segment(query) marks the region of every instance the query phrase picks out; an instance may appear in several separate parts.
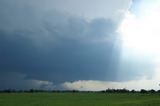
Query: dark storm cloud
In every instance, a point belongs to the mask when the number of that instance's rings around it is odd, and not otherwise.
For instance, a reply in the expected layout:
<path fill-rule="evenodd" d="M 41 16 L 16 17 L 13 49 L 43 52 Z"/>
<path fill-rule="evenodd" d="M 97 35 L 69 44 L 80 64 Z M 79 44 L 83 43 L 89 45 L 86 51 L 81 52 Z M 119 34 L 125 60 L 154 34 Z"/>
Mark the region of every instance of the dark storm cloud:
<path fill-rule="evenodd" d="M 117 30 L 119 22 L 118 23 L 111 19 L 107 18 L 96 18 L 89 21 L 82 17 L 75 16 L 65 12 L 61 12 L 57 10 L 53 9 L 49 11 L 44 10 L 42 11 L 38 11 L 33 7 L 24 1 L 20 2 L 13 2 L 13 5 L 2 0 L 1 2 L 0 19 L 1 24 L 0 27 L 0 72 L 13 72 L 22 73 L 26 75 L 26 76 L 22 78 L 29 79 L 34 79 L 47 81 L 51 81 L 55 83 L 61 83 L 66 81 L 87 80 L 102 80 L 113 81 L 117 79 L 117 74 L 120 56 L 121 54 L 121 41 L 116 30 Z M 121 73 L 122 77 L 127 76 Z M 136 74 L 133 78 L 141 74 Z M 127 78 L 123 80 L 127 80 Z"/>
<path fill-rule="evenodd" d="M 55 10 L 48 12 L 40 14 L 43 18 L 39 19 L 33 12 L 32 7 L 25 5 L 23 9 L 19 10 L 20 6 L 18 7 L 13 7 L 17 10 L 12 11 L 12 7 L 10 10 L 5 10 L 8 12 L 13 12 L 13 17 L 10 17 L 3 15 L 0 16 L 10 18 L 1 20 L 5 23 L 9 21 L 12 21 L 5 25 L 9 27 L 8 30 L 5 26 L 1 26 L 0 39 L 1 58 L 0 67 L 1 71 L 12 71 L 27 74 L 27 78 L 46 80 L 58 82 L 93 79 L 98 80 L 114 80 L 114 73 L 116 73 L 116 69 L 111 71 L 108 67 L 110 63 L 112 55 L 114 51 L 115 42 L 117 42 L 116 33 L 115 31 L 118 25 L 114 21 L 110 19 L 100 18 L 94 19 L 89 22 L 82 18 L 70 15 L 66 15 L 66 13 L 59 12 Z M 11 27 L 8 25 L 16 25 Z M 35 20 L 35 17 L 40 20 Z M 118 55 L 119 53 L 115 54 Z"/>
<path fill-rule="evenodd" d="M 117 70 L 109 71 L 107 76 L 106 74 L 111 60 L 111 57 L 114 51 L 113 49 L 115 45 L 116 38 L 110 35 L 110 34 L 115 32 L 109 30 L 108 33 L 104 30 L 111 27 L 111 29 L 116 28 L 116 25 L 113 24 L 111 20 L 101 19 L 97 19 L 90 22 L 87 22 L 83 20 L 75 19 L 71 19 L 73 20 L 69 20 L 66 26 L 61 25 L 53 26 L 48 23 L 44 27 L 48 32 L 48 34 L 50 41 L 46 39 L 39 39 L 43 42 L 37 41 L 43 44 L 37 44 L 35 39 L 28 37 L 32 35 L 34 36 L 35 32 L 25 31 L 18 30 L 10 34 L 4 33 L 6 32 L 1 31 L 1 45 L 0 47 L 2 51 L 1 54 L 1 63 L 0 65 L 1 71 L 13 71 L 28 74 L 27 78 L 32 78 L 44 80 L 48 80 L 57 82 L 72 81 L 81 79 L 88 80 L 86 79 L 107 80 L 111 80 L 115 78 L 113 74 Z M 37 40 L 39 36 L 37 33 Z M 97 32 L 95 27 L 98 28 Z M 43 37 L 47 37 L 45 34 Z M 115 54 L 118 55 L 119 53 Z"/>
<path fill-rule="evenodd" d="M 1 72 L 0 77 L 0 86 L 1 84 L 0 90 L 9 89 L 24 90 L 28 90 L 32 88 L 33 89 L 39 89 L 50 90 L 64 88 L 60 86 L 62 85 L 53 86 L 53 83 L 48 81 L 35 80 L 31 79 L 27 79 L 23 78 L 27 75 L 23 74 L 22 74 L 14 72 Z"/>

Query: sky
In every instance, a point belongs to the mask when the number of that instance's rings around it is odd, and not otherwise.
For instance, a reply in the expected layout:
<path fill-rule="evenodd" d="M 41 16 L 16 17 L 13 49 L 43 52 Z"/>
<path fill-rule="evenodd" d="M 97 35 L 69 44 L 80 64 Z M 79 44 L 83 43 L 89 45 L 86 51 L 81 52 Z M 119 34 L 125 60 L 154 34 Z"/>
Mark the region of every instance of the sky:
<path fill-rule="evenodd" d="M 7 89 L 29 89 L 60 90 L 70 90 L 74 89 L 83 91 L 88 90 L 103 90 L 109 88 L 119 89 L 123 88 L 140 90 L 138 89 L 159 89 L 160 77 L 159 70 L 160 72 L 160 52 L 159 48 L 160 32 L 158 28 L 160 27 L 160 2 L 157 0 L 0 0 L 0 78 L 0 90 Z"/>

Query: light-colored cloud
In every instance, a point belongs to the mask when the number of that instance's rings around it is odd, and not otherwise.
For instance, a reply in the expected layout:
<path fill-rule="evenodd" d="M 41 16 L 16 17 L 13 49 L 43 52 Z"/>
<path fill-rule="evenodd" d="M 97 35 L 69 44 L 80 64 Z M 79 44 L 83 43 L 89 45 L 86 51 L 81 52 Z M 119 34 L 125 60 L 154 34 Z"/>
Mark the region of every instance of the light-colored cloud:
<path fill-rule="evenodd" d="M 131 13 L 130 12 L 126 13 L 126 16 L 122 22 L 122 23 L 119 29 L 121 34 L 122 34 L 123 44 L 124 47 L 122 48 L 131 48 L 139 52 L 150 55 L 158 55 L 160 54 L 160 50 L 158 48 L 160 44 L 159 42 L 160 38 L 160 33 L 159 29 L 160 25 L 160 3 L 158 3 L 153 5 L 152 4 L 151 8 L 147 9 L 147 12 L 142 13 L 142 14 L 141 18 L 136 18 L 136 15 L 135 15 Z"/>
<path fill-rule="evenodd" d="M 62 12 L 65 12 L 82 17 L 84 17 L 88 19 L 103 18 L 109 18 L 117 20 L 119 20 L 123 13 L 121 12 L 123 11 L 127 11 L 130 6 L 132 2 L 132 0 L 46 0 L 45 2 L 42 0 L 29 0 L 31 1 L 27 1 L 34 7 L 40 9 L 44 8 L 45 9 L 50 10 L 55 9 Z"/>
<path fill-rule="evenodd" d="M 126 60 L 132 62 L 137 59 L 136 65 L 128 71 L 128 73 L 133 72 L 131 71 L 133 68 L 135 71 L 142 72 L 142 76 L 143 74 L 143 72 L 147 71 L 151 73 L 147 75 L 151 75 L 154 73 L 155 69 L 160 66 L 160 64 L 154 62 L 158 62 L 160 59 L 160 50 L 158 49 L 160 44 L 159 42 L 160 38 L 160 30 L 159 32 L 160 22 L 159 20 L 160 16 L 160 5 L 158 1 L 156 2 L 150 2 L 150 8 L 148 8 L 147 7 L 146 12 L 141 13 L 141 17 L 139 18 L 137 18 L 137 14 L 133 14 L 130 12 L 126 13 L 126 16 L 122 22 L 121 26 L 119 27 L 119 31 L 120 31 L 123 43 L 122 46 L 122 63 L 126 61 Z M 134 69 L 140 64 L 144 67 L 143 68 L 139 70 Z M 152 69 L 148 69 L 150 68 L 146 67 L 152 64 Z M 145 0 L 140 0 L 143 1 L 141 5 L 145 5 Z M 146 64 L 147 60 L 149 63 Z M 140 63 L 143 63 L 143 66 L 142 64 Z M 145 66 L 144 64 L 145 62 Z"/>
<path fill-rule="evenodd" d="M 64 88 L 72 90 L 73 89 L 79 90 L 82 91 L 91 91 L 89 90 L 94 91 L 105 90 L 109 88 L 112 89 L 125 89 L 123 88 L 130 90 L 134 89 L 135 90 L 147 89 L 146 90 L 152 89 L 159 90 L 160 88 L 159 83 L 160 85 L 160 69 L 157 69 L 154 74 L 153 78 L 151 79 L 147 79 L 145 76 L 140 78 L 136 80 L 127 81 L 119 82 L 104 81 L 90 80 L 81 80 L 73 82 L 66 82 L 62 84 Z"/>
<path fill-rule="evenodd" d="M 108 81 L 90 80 L 80 80 L 72 82 L 67 82 L 55 85 L 53 82 L 47 81 L 38 80 L 30 79 L 26 79 L 24 74 L 10 72 L 5 73 L 1 73 L 0 78 L 0 90 L 7 89 L 13 89 L 20 90 L 20 89 L 24 90 L 28 90 L 32 88 L 35 89 L 52 90 L 74 90 L 72 89 L 83 91 L 96 91 L 105 90 L 109 88 L 112 89 L 123 89 L 123 88 L 131 90 L 133 89 L 136 90 L 145 89 L 147 90 L 152 89 L 159 90 L 160 86 L 159 87 L 160 81 L 160 68 L 158 69 L 156 69 L 154 75 L 151 80 L 145 77 L 140 77 L 140 78 L 136 80 L 124 81 L 120 82 Z"/>
<path fill-rule="evenodd" d="M 1 0 L 0 3 L 1 4 L 0 9 L 0 13 L 1 21 L 0 19 L 1 26 L 0 24 L 0 29 L 7 29 L 7 31 L 12 30 L 24 29 L 31 30 L 35 30 L 39 31 L 43 26 L 43 22 L 46 20 L 53 24 L 55 22 L 57 22 L 57 17 L 59 20 L 63 22 L 64 22 L 65 18 L 67 18 L 67 14 L 69 14 L 73 16 L 84 18 L 87 20 L 95 19 L 98 18 L 102 18 L 111 19 L 117 22 L 120 22 L 124 15 L 124 11 L 127 11 L 131 4 L 131 0 L 104 0 L 54 0 L 16 0 L 12 1 L 8 0 Z M 64 17 L 63 19 L 60 19 L 56 16 L 60 14 L 55 14 L 55 10 L 59 12 L 66 13 L 61 18 Z"/>

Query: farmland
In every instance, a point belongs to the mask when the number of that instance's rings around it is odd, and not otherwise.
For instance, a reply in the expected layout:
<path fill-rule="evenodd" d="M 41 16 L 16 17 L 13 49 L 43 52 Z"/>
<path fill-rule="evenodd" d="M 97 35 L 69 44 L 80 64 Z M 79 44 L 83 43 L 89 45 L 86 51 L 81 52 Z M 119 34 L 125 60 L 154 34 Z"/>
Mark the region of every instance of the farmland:
<path fill-rule="evenodd" d="M 160 95 L 158 94 L 143 94 L 135 93 L 137 94 L 125 93 L 109 93 L 111 94 L 105 93 L 46 93 L 40 92 L 42 93 L 0 93 L 0 106 L 129 106 L 127 105 L 134 106 L 160 106 Z"/>

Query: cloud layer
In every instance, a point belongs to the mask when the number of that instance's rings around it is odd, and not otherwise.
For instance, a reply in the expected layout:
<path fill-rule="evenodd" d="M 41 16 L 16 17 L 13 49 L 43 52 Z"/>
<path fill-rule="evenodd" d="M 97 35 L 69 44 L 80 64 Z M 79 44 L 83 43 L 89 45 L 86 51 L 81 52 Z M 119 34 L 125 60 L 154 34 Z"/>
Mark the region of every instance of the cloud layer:
<path fill-rule="evenodd" d="M 25 83 L 30 83 L 28 87 L 33 86 L 32 82 L 36 83 L 40 83 L 38 87 L 45 83 L 46 85 L 53 86 L 52 84 L 60 84 L 67 81 L 69 82 L 81 80 L 115 81 L 130 80 L 134 79 L 142 75 L 142 73 L 148 74 L 150 72 L 147 70 L 152 70 L 153 66 L 148 59 L 147 61 L 133 58 L 128 59 L 123 57 L 122 53 L 122 41 L 119 34 L 118 29 L 126 13 L 131 4 L 131 0 L 111 0 L 100 0 L 102 1 L 94 0 L 68 0 L 66 3 L 66 0 L 46 0 L 45 2 L 42 0 L 16 0 L 12 1 L 6 0 L 1 0 L 0 3 L 0 58 L 0 73 L 9 73 L 11 72 L 16 73 L 20 73 L 25 76 L 21 77 Z M 141 71 L 144 67 L 145 64 L 147 71 Z M 130 51 L 128 57 L 134 56 L 135 54 L 130 54 Z M 7 83 L 7 80 L 0 84 Z M 129 72 L 132 74 L 125 75 Z M 7 85 L 2 87 L 7 88 Z M 132 66 L 132 71 L 129 71 L 131 68 Z M 17 81 L 16 78 L 14 83 Z"/>

